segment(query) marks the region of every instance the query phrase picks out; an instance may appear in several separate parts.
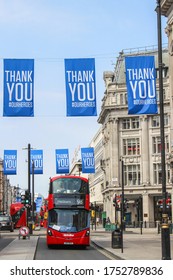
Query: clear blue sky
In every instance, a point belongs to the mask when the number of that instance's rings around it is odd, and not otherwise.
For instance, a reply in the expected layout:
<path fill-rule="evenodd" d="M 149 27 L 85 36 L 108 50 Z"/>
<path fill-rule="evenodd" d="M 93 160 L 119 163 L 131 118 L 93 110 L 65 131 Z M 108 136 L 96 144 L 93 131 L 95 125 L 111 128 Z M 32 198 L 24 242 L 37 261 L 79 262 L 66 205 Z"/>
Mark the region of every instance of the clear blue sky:
<path fill-rule="evenodd" d="M 104 92 L 103 71 L 114 71 L 114 65 L 120 51 L 124 49 L 157 45 L 157 29 L 156 0 L 147 0 L 143 1 L 135 0 L 86 0 L 49 0 L 0 0 L 0 124 L 0 157 L 3 158 L 4 149 L 16 149 L 18 154 L 17 175 L 9 176 L 11 185 L 18 185 L 22 188 L 27 188 L 27 150 L 22 150 L 30 143 L 33 148 L 43 149 L 44 161 L 44 175 L 35 175 L 35 191 L 47 196 L 49 177 L 55 175 L 55 149 L 68 148 L 71 159 L 77 146 L 87 147 L 99 127 L 97 121 L 98 117 L 66 117 L 66 100 L 64 70 L 64 58 L 78 58 L 95 57 L 96 67 L 97 110 L 99 115 L 101 102 Z M 17 118 L 3 117 L 3 58 L 35 58 L 35 85 L 34 89 L 35 99 L 35 118 Z M 167 38 L 164 32 L 166 25 L 166 19 L 162 17 L 163 43 L 167 43 Z"/>

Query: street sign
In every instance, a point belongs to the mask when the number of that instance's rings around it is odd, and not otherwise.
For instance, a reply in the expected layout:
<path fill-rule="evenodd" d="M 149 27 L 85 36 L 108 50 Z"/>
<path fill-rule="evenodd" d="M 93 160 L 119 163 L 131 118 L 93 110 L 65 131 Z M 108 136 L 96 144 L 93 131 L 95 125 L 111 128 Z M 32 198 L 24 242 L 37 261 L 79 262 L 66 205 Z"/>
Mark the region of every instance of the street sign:
<path fill-rule="evenodd" d="M 24 239 L 26 239 L 27 236 L 29 238 L 30 237 L 29 234 L 29 228 L 25 226 L 22 226 L 19 230 L 19 240 L 21 235 L 23 238 Z"/>
<path fill-rule="evenodd" d="M 16 197 L 16 202 L 21 202 L 21 197 Z"/>

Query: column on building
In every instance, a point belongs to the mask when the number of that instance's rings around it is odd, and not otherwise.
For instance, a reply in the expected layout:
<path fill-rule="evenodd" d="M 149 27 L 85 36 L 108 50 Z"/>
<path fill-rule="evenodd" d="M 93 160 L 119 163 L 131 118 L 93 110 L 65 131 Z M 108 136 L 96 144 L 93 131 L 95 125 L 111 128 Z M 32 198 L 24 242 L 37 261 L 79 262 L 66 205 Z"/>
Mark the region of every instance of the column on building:
<path fill-rule="evenodd" d="M 118 124 L 119 126 L 118 118 L 112 118 L 110 122 L 110 132 L 111 130 L 110 139 L 110 167 L 111 165 L 110 172 L 111 190 L 111 192 L 112 202 L 114 197 L 116 192 L 116 188 L 119 187 L 120 182 L 119 181 L 119 175 L 118 177 L 120 165 L 119 145 L 119 135 L 118 131 L 119 129 Z M 111 214 L 114 223 L 115 221 L 115 210 L 112 203 L 111 208 L 112 209 Z M 118 216 L 117 217 L 118 219 Z"/>
<path fill-rule="evenodd" d="M 143 222 L 146 223 L 144 222 L 149 222 L 149 198 L 148 193 L 144 193 L 142 197 L 143 199 L 142 198 L 143 204 Z"/>
<path fill-rule="evenodd" d="M 143 219 L 144 225 L 146 222 L 147 227 L 154 227 L 153 223 L 154 219 L 154 203 L 153 196 L 149 195 L 146 190 L 146 194 L 145 191 L 142 196 L 143 204 Z"/>
<path fill-rule="evenodd" d="M 111 186 L 114 187 L 119 187 L 119 175 L 118 177 L 119 172 L 120 162 L 119 147 L 118 138 L 119 140 L 118 123 L 118 118 L 112 118 L 110 122 L 110 132 L 111 130 L 110 137 L 110 167 L 111 165 L 110 172 L 110 178 Z"/>

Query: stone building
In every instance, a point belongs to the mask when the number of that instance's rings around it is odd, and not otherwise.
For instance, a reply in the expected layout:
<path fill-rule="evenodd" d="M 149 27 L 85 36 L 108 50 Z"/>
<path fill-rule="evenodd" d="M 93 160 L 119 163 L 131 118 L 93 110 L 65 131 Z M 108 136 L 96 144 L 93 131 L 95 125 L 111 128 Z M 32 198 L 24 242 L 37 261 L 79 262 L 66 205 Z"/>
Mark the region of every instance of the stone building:
<path fill-rule="evenodd" d="M 122 165 L 122 160 L 124 164 L 124 183 L 125 197 L 128 202 L 128 207 L 125 215 L 127 223 L 145 221 L 150 225 L 161 218 L 161 208 L 158 204 L 162 196 L 162 181 L 161 158 L 160 149 L 161 145 L 160 134 L 160 115 L 128 115 L 127 92 L 125 77 L 125 56 L 139 56 L 143 55 L 155 57 L 156 71 L 158 67 L 158 53 L 157 48 L 147 48 L 143 49 L 135 49 L 125 53 L 122 51 L 118 57 L 114 72 L 104 72 L 105 89 L 106 88 L 98 121 L 102 125 L 103 139 L 103 156 L 102 163 L 104 163 L 105 172 L 104 185 L 102 192 L 103 196 L 104 209 L 113 223 L 118 217 L 119 213 L 116 216 L 113 204 L 113 199 L 115 195 L 121 195 L 122 191 Z M 172 189 L 170 163 L 170 159 L 173 143 L 171 139 L 171 98 L 169 78 L 169 57 L 168 50 L 166 47 L 163 51 L 163 61 L 164 65 L 163 72 L 164 94 L 164 120 L 165 130 L 166 166 L 166 181 L 168 194 L 171 198 Z M 157 80 L 157 99 L 159 108 L 159 102 L 158 79 Z M 171 208 L 169 205 L 169 216 L 171 219 Z"/>
<path fill-rule="evenodd" d="M 90 144 L 91 147 L 94 147 L 95 167 L 95 173 L 91 174 L 89 174 L 90 194 L 90 200 L 93 205 L 97 205 L 99 208 L 100 212 L 103 212 L 103 197 L 102 192 L 104 188 L 104 171 L 102 163 L 103 154 L 102 127 L 100 127 L 100 128 L 95 135 L 92 140 Z"/>
<path fill-rule="evenodd" d="M 3 161 L 4 160 L 0 159 L 0 213 L 9 213 L 10 208 L 10 204 L 15 201 L 16 196 L 15 193 L 15 187 L 12 187 L 8 178 L 3 172 Z"/>
<path fill-rule="evenodd" d="M 103 210 L 110 218 L 112 222 L 120 218 L 119 212 L 116 213 L 113 203 L 113 199 L 115 195 L 121 195 L 122 191 L 122 163 L 123 161 L 124 176 L 125 198 L 128 202 L 128 207 L 125 215 L 127 223 L 145 221 L 148 226 L 152 226 L 156 221 L 161 219 L 162 204 L 160 204 L 162 197 L 162 178 L 160 144 L 161 146 L 160 129 L 160 115 L 128 115 L 127 110 L 127 93 L 125 77 L 125 66 L 124 64 L 125 56 L 132 56 L 151 55 L 155 57 L 155 61 L 157 73 L 157 99 L 159 108 L 158 60 L 158 47 L 148 47 L 148 48 L 123 51 L 119 54 L 114 71 L 104 72 L 105 90 L 100 114 L 98 120 L 102 127 L 102 134 L 100 141 L 102 146 L 101 150 L 100 171 L 102 168 L 102 173 L 99 184 L 101 187 L 101 191 L 103 198 Z M 172 28 L 173 24 L 173 0 L 160 0 L 162 15 L 168 18 L 166 30 L 168 37 L 168 48 L 163 48 L 162 56 L 163 58 L 163 89 L 164 111 L 164 119 L 166 176 L 166 189 L 168 193 L 168 197 L 172 198 L 173 192 L 172 184 L 173 172 L 173 89 L 173 32 Z M 90 176 L 91 190 L 91 198 L 96 199 L 95 191 L 97 186 L 96 181 L 98 168 L 95 173 L 97 174 Z M 169 217 L 171 220 L 172 212 L 172 207 L 169 201 L 167 207 Z M 91 143 L 95 147 L 95 140 Z"/>

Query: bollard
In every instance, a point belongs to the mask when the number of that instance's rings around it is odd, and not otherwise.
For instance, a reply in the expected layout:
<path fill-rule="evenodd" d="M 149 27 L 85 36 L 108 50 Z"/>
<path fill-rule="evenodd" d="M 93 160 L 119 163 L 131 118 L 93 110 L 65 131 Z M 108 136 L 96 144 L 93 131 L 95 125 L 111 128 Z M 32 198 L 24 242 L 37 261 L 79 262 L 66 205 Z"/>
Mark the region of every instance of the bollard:
<path fill-rule="evenodd" d="M 29 224 L 29 234 L 32 234 L 33 232 L 32 226 L 32 222 L 30 223 Z"/>
<path fill-rule="evenodd" d="M 158 223 L 158 234 L 160 234 L 160 223 Z"/>
<path fill-rule="evenodd" d="M 140 232 L 142 235 L 142 228 L 143 222 L 141 220 L 140 225 Z"/>

